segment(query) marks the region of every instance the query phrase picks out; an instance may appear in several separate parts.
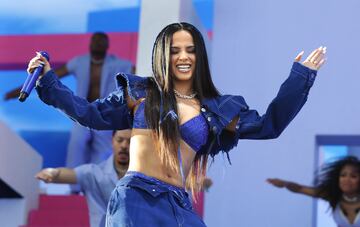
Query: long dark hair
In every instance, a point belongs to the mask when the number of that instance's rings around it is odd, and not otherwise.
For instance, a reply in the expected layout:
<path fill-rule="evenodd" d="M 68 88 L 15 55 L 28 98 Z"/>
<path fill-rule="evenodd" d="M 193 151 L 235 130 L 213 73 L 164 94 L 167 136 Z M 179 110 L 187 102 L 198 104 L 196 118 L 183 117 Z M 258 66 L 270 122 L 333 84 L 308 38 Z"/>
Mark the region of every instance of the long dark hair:
<path fill-rule="evenodd" d="M 322 197 L 328 201 L 333 211 L 335 209 L 338 203 L 341 199 L 343 194 L 339 186 L 339 182 L 340 174 L 342 170 L 345 166 L 354 166 L 360 175 L 360 161 L 356 157 L 352 156 L 347 156 L 340 159 L 326 164 L 322 166 L 315 179 L 315 186 L 318 197 Z M 359 194 L 360 192 L 360 186 L 359 188 Z"/>
<path fill-rule="evenodd" d="M 212 81 L 209 67 L 208 58 L 204 41 L 200 32 L 192 24 L 181 22 L 183 23 L 174 23 L 167 26 L 159 33 L 154 44 L 152 54 L 152 69 L 153 75 L 149 82 L 145 104 L 145 114 L 148 126 L 154 129 L 154 135 L 157 142 L 158 148 L 162 163 L 178 173 L 180 173 L 179 166 L 178 150 L 180 138 L 179 123 L 176 118 L 177 112 L 177 102 L 173 90 L 174 86 L 173 81 L 174 76 L 171 70 L 170 62 L 171 58 L 170 50 L 172 43 L 172 38 L 174 33 L 181 30 L 185 30 L 191 34 L 194 41 L 196 62 L 193 83 L 193 91 L 197 93 L 197 98 L 200 102 L 205 98 L 212 98 L 220 95 Z M 195 159 L 186 182 L 188 187 L 193 191 L 199 188 L 202 183 L 206 170 L 207 160 L 208 156 L 204 154 L 202 155 L 196 155 Z"/>

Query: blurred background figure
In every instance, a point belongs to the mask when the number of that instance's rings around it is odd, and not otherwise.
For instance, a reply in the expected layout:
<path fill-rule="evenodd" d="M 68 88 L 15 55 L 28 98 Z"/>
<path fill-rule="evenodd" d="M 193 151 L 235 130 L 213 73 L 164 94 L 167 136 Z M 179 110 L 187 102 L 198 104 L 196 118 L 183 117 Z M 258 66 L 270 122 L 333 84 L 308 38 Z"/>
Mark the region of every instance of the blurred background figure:
<path fill-rule="evenodd" d="M 90 102 L 99 98 L 103 98 L 116 88 L 114 76 L 119 72 L 130 73 L 132 69 L 132 63 L 126 60 L 120 59 L 114 55 L 107 53 L 109 46 L 109 39 L 106 33 L 96 32 L 91 37 L 88 54 L 75 57 L 70 60 L 66 64 L 55 70 L 56 74 L 60 79 L 69 75 L 74 75 L 76 79 L 76 94 L 81 97 L 85 98 Z M 71 131 L 67 154 L 66 166 L 71 168 L 86 163 L 98 163 L 106 159 L 111 153 L 111 131 L 103 131 L 91 130 L 75 123 Z M 18 97 L 21 87 L 19 87 L 10 91 L 5 94 L 5 100 L 9 100 Z"/>
<path fill-rule="evenodd" d="M 73 169 L 67 168 L 47 168 L 37 173 L 36 177 L 41 180 L 47 183 L 56 183 L 79 184 L 81 192 L 83 192 L 86 198 L 89 210 L 90 221 L 91 227 L 105 226 L 105 217 L 107 205 L 112 191 L 115 187 L 117 181 L 124 176 L 128 168 L 129 162 L 129 147 L 131 134 L 131 130 L 119 130 L 117 131 L 113 131 L 112 142 L 112 155 L 107 160 L 97 164 L 87 164 L 81 165 Z"/>
<path fill-rule="evenodd" d="M 360 227 L 360 221 L 360 162 L 356 157 L 348 156 L 333 162 L 323 165 L 315 180 L 315 186 L 312 187 L 303 185 L 293 182 L 275 178 L 271 178 L 266 181 L 276 187 L 285 188 L 294 193 L 298 193 L 317 198 L 323 199 L 329 203 L 332 211 L 333 218 L 337 225 L 343 227 Z"/>

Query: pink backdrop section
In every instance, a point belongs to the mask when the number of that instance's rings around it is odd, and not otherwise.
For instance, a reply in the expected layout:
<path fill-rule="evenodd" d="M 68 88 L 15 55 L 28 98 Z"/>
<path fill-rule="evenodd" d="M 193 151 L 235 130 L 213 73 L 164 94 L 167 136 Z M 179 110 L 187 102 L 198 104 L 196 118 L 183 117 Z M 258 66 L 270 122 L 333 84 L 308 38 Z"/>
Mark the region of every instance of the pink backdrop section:
<path fill-rule="evenodd" d="M 193 203 L 193 207 L 196 213 L 202 218 L 204 217 L 204 204 L 205 196 L 204 191 L 199 191 L 201 192 L 197 193 L 196 198 L 197 196 L 197 200 L 194 200 Z"/>
<path fill-rule="evenodd" d="M 34 56 L 36 51 L 43 50 L 47 51 L 50 55 L 51 61 L 53 67 L 59 66 L 63 64 L 73 57 L 77 55 L 88 53 L 90 37 L 91 33 L 85 34 L 72 34 L 50 35 L 28 35 L 0 36 L 0 70 L 11 70 L 26 69 L 29 60 Z M 136 60 L 138 33 L 134 32 L 116 32 L 112 33 L 108 33 L 110 40 L 110 48 L 108 52 L 116 55 L 121 58 L 129 60 L 135 64 Z"/>

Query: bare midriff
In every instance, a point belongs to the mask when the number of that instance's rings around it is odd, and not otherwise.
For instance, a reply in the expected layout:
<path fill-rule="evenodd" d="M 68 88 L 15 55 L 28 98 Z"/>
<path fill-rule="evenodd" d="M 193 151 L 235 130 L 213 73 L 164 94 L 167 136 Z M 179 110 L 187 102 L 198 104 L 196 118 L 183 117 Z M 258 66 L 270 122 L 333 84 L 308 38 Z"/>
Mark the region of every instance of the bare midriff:
<path fill-rule="evenodd" d="M 139 129 L 133 128 L 130 145 L 130 160 L 129 167 L 128 171 L 136 171 L 155 178 L 165 182 L 179 187 L 183 187 L 183 184 L 181 174 L 178 173 L 163 165 L 161 161 L 159 153 L 156 149 L 156 145 L 154 139 L 152 135 L 152 131 L 148 129 Z M 185 178 L 188 175 L 191 165 L 195 157 L 195 153 L 185 142 L 181 141 L 180 146 L 182 162 L 182 166 L 184 173 Z"/>

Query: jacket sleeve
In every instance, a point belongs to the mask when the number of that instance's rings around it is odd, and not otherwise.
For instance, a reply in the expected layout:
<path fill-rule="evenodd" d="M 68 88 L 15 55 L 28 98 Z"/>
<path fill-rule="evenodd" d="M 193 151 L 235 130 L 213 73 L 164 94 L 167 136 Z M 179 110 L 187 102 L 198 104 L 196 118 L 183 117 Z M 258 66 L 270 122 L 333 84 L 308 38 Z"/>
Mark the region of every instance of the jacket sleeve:
<path fill-rule="evenodd" d="M 85 99 L 74 95 L 72 91 L 60 82 L 52 69 L 37 82 L 36 90 L 40 98 L 43 102 L 60 110 L 70 117 L 73 120 L 84 126 L 95 129 L 104 130 L 127 129 L 131 127 L 131 115 L 126 103 L 125 94 L 122 88 L 120 87 L 109 95 L 107 98 L 97 100 L 91 103 L 90 103 Z"/>
<path fill-rule="evenodd" d="M 243 139 L 269 139 L 278 137 L 287 126 L 295 117 L 305 103 L 307 99 L 309 91 L 313 84 L 316 76 L 317 71 L 308 68 L 295 61 L 292 68 L 289 76 L 281 86 L 279 92 L 269 105 L 264 115 L 260 116 L 256 110 L 250 110 L 244 99 L 242 101 L 245 105 L 240 109 L 239 114 L 240 118 L 236 126 L 236 133 L 238 138 Z"/>
<path fill-rule="evenodd" d="M 259 115 L 257 111 L 249 108 L 249 107 L 242 96 L 232 96 L 232 98 L 226 98 L 227 102 L 218 110 L 218 115 L 227 115 L 221 119 L 225 119 L 224 123 L 216 138 L 217 143 L 214 143 L 208 151 L 212 157 L 221 151 L 227 153 L 238 144 L 239 139 L 268 139 L 277 138 L 294 118 L 305 103 L 307 99 L 309 91 L 313 84 L 316 76 L 317 71 L 308 68 L 298 63 L 294 63 L 289 76 L 281 86 L 276 96 L 269 105 L 264 115 Z M 235 132 L 225 130 L 226 125 L 235 117 L 239 116 L 239 119 L 235 127 Z"/>

